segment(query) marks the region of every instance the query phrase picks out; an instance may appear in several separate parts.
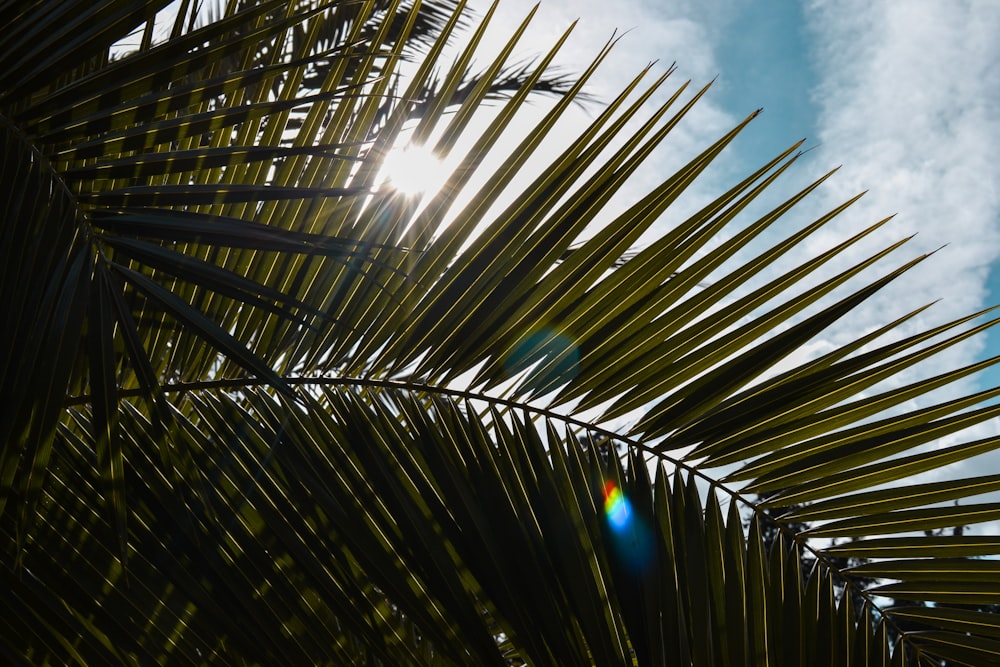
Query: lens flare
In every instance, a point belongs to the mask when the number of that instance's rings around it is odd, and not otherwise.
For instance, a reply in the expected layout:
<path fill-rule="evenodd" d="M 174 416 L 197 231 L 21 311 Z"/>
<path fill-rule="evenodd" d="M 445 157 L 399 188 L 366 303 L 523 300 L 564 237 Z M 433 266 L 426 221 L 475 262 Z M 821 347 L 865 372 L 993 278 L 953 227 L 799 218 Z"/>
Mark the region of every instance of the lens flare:
<path fill-rule="evenodd" d="M 630 505 L 627 499 L 613 481 L 609 481 L 605 484 L 604 493 L 605 499 L 604 508 L 605 514 L 612 528 L 619 530 L 624 529 L 628 524 L 631 518 L 632 513 Z"/>
<path fill-rule="evenodd" d="M 608 480 L 604 487 L 604 512 L 610 528 L 609 542 L 616 561 L 619 565 L 631 571 L 639 573 L 646 571 L 652 562 L 655 548 L 652 531 L 642 516 L 635 513 L 629 500 L 613 481 Z"/>
<path fill-rule="evenodd" d="M 522 338 L 504 362 L 504 369 L 509 378 L 525 371 L 524 384 L 533 390 L 543 393 L 557 389 L 578 375 L 580 363 L 580 352 L 578 347 L 570 336 L 548 327 L 541 327 Z"/>

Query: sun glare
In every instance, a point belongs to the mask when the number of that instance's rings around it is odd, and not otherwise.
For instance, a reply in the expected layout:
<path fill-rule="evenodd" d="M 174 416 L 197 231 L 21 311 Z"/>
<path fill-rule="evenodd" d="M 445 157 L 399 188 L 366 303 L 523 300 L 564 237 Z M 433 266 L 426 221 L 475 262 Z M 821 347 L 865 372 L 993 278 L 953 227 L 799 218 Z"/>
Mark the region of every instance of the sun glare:
<path fill-rule="evenodd" d="M 408 145 L 394 149 L 387 154 L 382 167 L 382 179 L 386 185 L 404 194 L 413 195 L 431 193 L 441 188 L 448 176 L 443 163 L 430 146 L 424 145 L 408 144 Z"/>

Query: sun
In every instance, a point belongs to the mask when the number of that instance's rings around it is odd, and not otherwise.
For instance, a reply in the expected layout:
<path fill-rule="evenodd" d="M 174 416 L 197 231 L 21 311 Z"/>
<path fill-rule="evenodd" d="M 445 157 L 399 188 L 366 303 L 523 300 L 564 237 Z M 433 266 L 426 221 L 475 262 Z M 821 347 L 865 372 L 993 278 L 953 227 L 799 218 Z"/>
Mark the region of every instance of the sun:
<path fill-rule="evenodd" d="M 401 193 L 409 195 L 417 195 L 435 192 L 442 187 L 448 175 L 443 163 L 430 146 L 422 144 L 406 144 L 405 146 L 394 148 L 385 157 L 381 171 L 381 181 L 387 186 Z"/>

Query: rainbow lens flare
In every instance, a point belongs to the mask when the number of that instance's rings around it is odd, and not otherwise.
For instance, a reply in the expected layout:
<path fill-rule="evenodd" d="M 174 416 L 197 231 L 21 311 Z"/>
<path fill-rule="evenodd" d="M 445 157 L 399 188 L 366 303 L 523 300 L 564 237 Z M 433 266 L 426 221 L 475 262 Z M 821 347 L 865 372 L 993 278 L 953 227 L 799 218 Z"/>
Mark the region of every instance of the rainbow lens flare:
<path fill-rule="evenodd" d="M 609 481 L 605 484 L 604 491 L 605 500 L 604 507 L 605 514 L 612 528 L 619 530 L 624 529 L 628 524 L 632 514 L 630 505 L 627 499 L 613 481 Z"/>

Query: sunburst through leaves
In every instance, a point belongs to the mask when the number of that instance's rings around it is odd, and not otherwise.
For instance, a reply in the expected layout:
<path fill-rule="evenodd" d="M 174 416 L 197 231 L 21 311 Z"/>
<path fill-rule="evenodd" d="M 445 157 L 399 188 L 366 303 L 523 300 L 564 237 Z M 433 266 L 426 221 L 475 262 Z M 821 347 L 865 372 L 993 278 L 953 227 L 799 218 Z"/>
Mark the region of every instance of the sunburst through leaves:
<path fill-rule="evenodd" d="M 448 176 L 445 165 L 430 145 L 422 144 L 408 144 L 403 147 L 395 148 L 386 155 L 382 169 L 382 174 L 387 184 L 400 193 L 413 196 L 433 193 L 442 187 Z"/>

